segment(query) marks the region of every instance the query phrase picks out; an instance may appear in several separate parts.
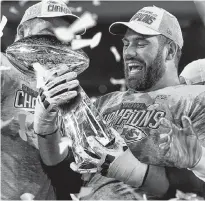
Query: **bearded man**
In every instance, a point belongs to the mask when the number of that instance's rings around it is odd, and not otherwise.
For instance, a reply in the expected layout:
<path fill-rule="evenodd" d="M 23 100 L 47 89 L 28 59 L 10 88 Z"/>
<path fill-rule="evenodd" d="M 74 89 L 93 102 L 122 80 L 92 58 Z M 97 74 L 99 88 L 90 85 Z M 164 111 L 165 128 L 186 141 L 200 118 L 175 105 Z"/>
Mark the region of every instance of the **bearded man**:
<path fill-rule="evenodd" d="M 119 199 L 117 200 L 134 199 L 131 192 L 121 196 L 116 190 L 119 185 L 127 184 L 141 195 L 145 193 L 149 199 L 165 199 L 174 197 L 177 188 L 185 192 L 192 192 L 205 197 L 204 185 L 205 167 L 205 144 L 204 140 L 205 126 L 205 91 L 203 86 L 180 86 L 177 71 L 183 45 L 183 39 L 181 29 L 177 19 L 166 10 L 153 6 L 143 8 L 134 15 L 129 22 L 117 22 L 111 25 L 110 33 L 123 35 L 123 52 L 125 77 L 128 90 L 124 92 L 115 92 L 107 94 L 97 99 L 95 105 L 111 129 L 115 139 L 111 147 L 103 146 L 96 138 L 89 136 L 87 140 L 90 147 L 96 153 L 96 157 L 80 150 L 77 154 L 83 156 L 85 161 L 90 162 L 97 166 L 98 173 L 92 175 L 84 186 L 93 188 L 89 196 L 81 198 L 95 200 L 100 199 L 106 200 Z M 40 143 L 40 151 L 44 162 L 52 166 L 60 163 L 63 159 L 59 153 L 58 146 L 61 138 L 59 128 L 52 117 L 56 113 L 51 113 L 53 107 L 61 104 L 57 91 L 63 78 L 60 74 L 58 77 L 53 77 L 42 89 L 37 99 L 37 105 L 35 112 L 34 129 L 38 136 Z M 67 97 L 62 101 L 73 102 L 78 95 L 78 91 L 70 87 L 73 82 L 78 85 L 76 75 L 68 73 L 66 77 L 67 87 Z M 76 163 L 71 165 L 73 170 L 79 171 Z"/>

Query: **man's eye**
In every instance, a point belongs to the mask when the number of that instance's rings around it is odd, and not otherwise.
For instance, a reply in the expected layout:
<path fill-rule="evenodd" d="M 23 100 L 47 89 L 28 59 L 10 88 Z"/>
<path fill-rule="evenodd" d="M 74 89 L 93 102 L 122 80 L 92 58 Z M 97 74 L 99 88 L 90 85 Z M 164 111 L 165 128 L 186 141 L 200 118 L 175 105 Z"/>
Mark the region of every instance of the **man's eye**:
<path fill-rule="evenodd" d="M 147 43 L 143 40 L 139 40 L 138 42 L 137 40 L 137 45 L 140 46 L 145 46 Z"/>
<path fill-rule="evenodd" d="M 124 48 L 125 46 L 126 48 L 129 44 L 130 43 L 126 42 L 123 41 Z"/>

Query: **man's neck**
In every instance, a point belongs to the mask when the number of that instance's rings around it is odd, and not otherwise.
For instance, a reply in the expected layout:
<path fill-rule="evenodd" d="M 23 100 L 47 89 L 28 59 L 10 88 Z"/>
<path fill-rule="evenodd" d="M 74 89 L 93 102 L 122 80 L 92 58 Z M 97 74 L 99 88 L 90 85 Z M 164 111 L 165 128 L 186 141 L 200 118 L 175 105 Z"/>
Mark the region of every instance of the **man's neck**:
<path fill-rule="evenodd" d="M 171 73 L 165 73 L 163 77 L 152 87 L 150 89 L 146 90 L 146 92 L 153 91 L 161 89 L 172 86 L 175 86 L 180 84 L 179 79 L 177 73 L 178 72 L 173 72 Z"/>

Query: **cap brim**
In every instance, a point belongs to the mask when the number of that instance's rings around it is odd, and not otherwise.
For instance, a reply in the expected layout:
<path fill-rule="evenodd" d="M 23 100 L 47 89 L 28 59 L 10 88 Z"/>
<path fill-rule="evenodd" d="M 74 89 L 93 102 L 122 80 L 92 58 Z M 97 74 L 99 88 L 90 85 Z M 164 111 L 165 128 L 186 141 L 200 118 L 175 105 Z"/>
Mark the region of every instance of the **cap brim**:
<path fill-rule="evenodd" d="M 46 15 L 42 16 L 44 15 L 38 16 L 36 17 L 43 18 L 58 17 L 67 17 L 69 21 L 69 22 L 73 23 L 75 20 L 80 19 L 78 16 L 71 14 L 62 14 L 56 15 L 57 14 L 53 15 L 49 15 L 51 16 Z M 84 31 L 83 29 L 80 33 L 77 34 L 81 35 L 85 34 L 86 30 L 84 27 Z"/>
<path fill-rule="evenodd" d="M 147 27 L 140 23 L 135 21 L 131 21 L 129 22 L 116 22 L 110 25 L 109 30 L 110 33 L 114 35 L 124 35 L 126 32 L 128 28 L 129 28 L 138 33 L 144 35 L 158 35 L 162 34 L 158 32 L 148 27 Z"/>

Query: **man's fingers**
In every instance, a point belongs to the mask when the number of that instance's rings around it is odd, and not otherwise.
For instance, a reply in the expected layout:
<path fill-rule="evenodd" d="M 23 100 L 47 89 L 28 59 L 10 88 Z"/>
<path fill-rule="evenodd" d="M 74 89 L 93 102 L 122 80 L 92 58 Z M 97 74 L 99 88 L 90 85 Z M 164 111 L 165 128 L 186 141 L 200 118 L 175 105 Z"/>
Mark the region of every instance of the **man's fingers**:
<path fill-rule="evenodd" d="M 171 136 L 169 132 L 169 134 L 165 133 L 167 134 L 160 134 L 160 137 L 159 142 L 162 143 L 170 143 L 171 141 Z"/>
<path fill-rule="evenodd" d="M 189 117 L 185 116 L 182 116 L 182 124 L 183 128 L 187 128 L 191 126 L 192 124 L 192 123 Z"/>
<path fill-rule="evenodd" d="M 78 86 L 79 86 L 79 81 L 77 80 L 72 80 L 72 81 L 65 83 L 63 83 L 50 90 L 46 91 L 44 91 L 44 93 L 46 96 L 51 98 L 60 94 L 64 92 L 72 90 Z"/>
<path fill-rule="evenodd" d="M 47 98 L 43 101 L 42 101 L 44 105 L 45 109 L 51 110 L 50 109 L 56 108 L 56 107 L 66 103 L 68 103 L 74 98 L 78 95 L 77 91 L 68 91 L 70 92 L 66 92 L 57 96 L 58 97 L 51 98 Z"/>
<path fill-rule="evenodd" d="M 71 81 L 77 78 L 77 73 L 73 72 L 70 72 L 60 76 L 56 73 L 58 72 L 54 73 L 49 79 L 49 81 L 47 81 L 45 85 L 46 85 L 47 89 L 51 89 L 58 85 Z"/>
<path fill-rule="evenodd" d="M 185 135 L 189 136 L 194 135 L 197 137 L 198 137 L 197 134 L 198 133 L 195 133 L 193 128 L 192 123 L 190 118 L 186 116 L 182 116 L 182 122 L 183 130 L 185 134 Z"/>
<path fill-rule="evenodd" d="M 163 150 L 166 150 L 170 148 L 170 143 L 161 143 L 160 145 L 159 143 L 159 148 Z"/>
<path fill-rule="evenodd" d="M 86 138 L 88 139 L 87 140 L 89 144 L 93 151 L 101 157 L 105 156 L 107 153 L 107 148 L 106 148 L 99 142 L 98 142 L 94 136 L 90 136 Z"/>
<path fill-rule="evenodd" d="M 75 153 L 79 155 L 85 162 L 90 163 L 96 165 L 99 163 L 99 159 L 95 158 L 88 154 L 88 152 L 85 152 L 85 151 L 82 146 L 78 145 L 78 147 L 75 147 Z"/>
<path fill-rule="evenodd" d="M 110 128 L 110 129 L 112 133 L 115 137 L 115 143 L 118 147 L 121 146 L 119 147 L 127 146 L 127 145 L 124 140 L 120 135 L 114 128 Z"/>

